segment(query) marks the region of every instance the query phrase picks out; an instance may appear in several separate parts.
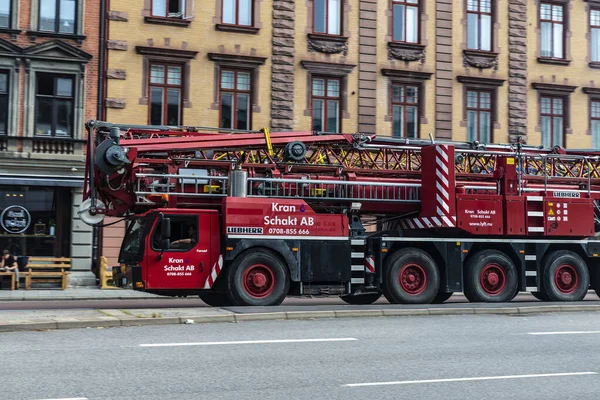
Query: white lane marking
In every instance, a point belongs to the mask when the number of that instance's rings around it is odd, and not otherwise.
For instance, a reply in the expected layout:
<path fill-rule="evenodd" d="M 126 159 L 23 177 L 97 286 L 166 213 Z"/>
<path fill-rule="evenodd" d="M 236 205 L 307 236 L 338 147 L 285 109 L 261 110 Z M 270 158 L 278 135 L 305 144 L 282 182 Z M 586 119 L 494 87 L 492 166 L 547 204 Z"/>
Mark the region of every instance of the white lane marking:
<path fill-rule="evenodd" d="M 529 332 L 526 334 L 533 335 L 559 335 L 580 334 L 600 334 L 600 331 L 559 331 L 555 332 Z"/>
<path fill-rule="evenodd" d="M 49 399 L 41 399 L 44 400 L 88 400 L 88 398 L 83 397 L 80 397 L 76 398 L 65 398 Z"/>
<path fill-rule="evenodd" d="M 173 343 L 151 344 L 140 344 L 140 347 L 164 347 L 187 346 L 202 346 L 225 345 L 261 344 L 288 343 L 324 342 L 356 341 L 359 339 L 353 338 L 318 338 L 316 339 L 294 339 L 272 340 L 263 340 L 241 341 L 206 342 L 188 343 Z"/>
<path fill-rule="evenodd" d="M 540 374 L 520 375 L 498 376 L 479 377 L 457 378 L 442 379 L 420 380 L 397 381 L 387 382 L 356 383 L 352 384 L 346 384 L 341 386 L 352 387 L 374 386 L 387 385 L 395 385 L 418 384 L 432 383 L 455 382 L 471 381 L 492 380 L 517 379 L 530 378 L 553 377 L 587 375 L 596 375 L 598 372 L 573 372 L 569 373 L 558 373 Z"/>

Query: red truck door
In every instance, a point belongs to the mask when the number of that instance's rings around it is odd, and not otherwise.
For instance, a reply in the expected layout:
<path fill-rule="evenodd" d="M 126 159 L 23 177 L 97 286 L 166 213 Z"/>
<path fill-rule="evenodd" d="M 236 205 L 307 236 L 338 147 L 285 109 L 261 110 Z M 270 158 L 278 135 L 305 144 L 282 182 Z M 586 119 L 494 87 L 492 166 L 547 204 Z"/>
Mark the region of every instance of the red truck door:
<path fill-rule="evenodd" d="M 165 248 L 166 240 L 161 237 L 161 221 L 159 217 L 152 230 L 148 236 L 146 256 L 146 289 L 198 289 L 202 287 L 207 275 L 210 270 L 211 248 L 210 230 L 211 216 L 210 212 L 197 211 L 193 213 L 164 213 L 164 218 L 170 219 L 171 235 L 168 241 L 168 248 Z"/>

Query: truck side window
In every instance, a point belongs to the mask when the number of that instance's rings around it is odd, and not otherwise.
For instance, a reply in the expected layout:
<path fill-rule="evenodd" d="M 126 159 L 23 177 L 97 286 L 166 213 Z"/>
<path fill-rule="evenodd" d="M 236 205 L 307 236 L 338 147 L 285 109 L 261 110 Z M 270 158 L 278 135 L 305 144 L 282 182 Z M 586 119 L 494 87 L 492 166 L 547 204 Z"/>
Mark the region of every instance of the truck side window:
<path fill-rule="evenodd" d="M 181 216 L 165 215 L 171 219 L 171 230 L 170 247 L 167 251 L 184 251 L 192 249 L 198 242 L 198 216 Z M 161 227 L 159 222 L 154 230 L 152 244 L 153 250 L 160 250 L 161 239 Z"/>

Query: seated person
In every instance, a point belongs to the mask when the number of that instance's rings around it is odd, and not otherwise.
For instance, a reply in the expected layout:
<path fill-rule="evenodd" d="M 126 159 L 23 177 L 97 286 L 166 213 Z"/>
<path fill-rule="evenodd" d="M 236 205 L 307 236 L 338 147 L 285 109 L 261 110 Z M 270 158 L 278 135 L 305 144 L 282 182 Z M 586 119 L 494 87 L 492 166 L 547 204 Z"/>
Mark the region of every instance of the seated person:
<path fill-rule="evenodd" d="M 17 262 L 15 258 L 11 254 L 9 250 L 4 250 L 2 258 L 0 262 L 0 272 L 15 272 L 15 277 L 16 285 L 18 288 L 19 276 L 19 271 Z"/>
<path fill-rule="evenodd" d="M 196 230 L 195 229 L 194 225 L 189 225 L 188 228 L 188 237 L 173 241 L 171 244 L 173 245 L 188 244 L 195 244 L 197 240 Z"/>

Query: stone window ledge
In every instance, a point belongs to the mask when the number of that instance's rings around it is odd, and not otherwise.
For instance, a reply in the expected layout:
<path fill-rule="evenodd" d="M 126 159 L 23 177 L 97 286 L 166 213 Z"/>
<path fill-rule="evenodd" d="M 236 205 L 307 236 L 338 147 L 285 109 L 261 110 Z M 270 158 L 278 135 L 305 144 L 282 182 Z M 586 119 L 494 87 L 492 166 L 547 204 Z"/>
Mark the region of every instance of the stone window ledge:
<path fill-rule="evenodd" d="M 538 63 L 545 64 L 557 65 L 566 66 L 570 65 L 571 60 L 554 58 L 546 57 L 538 57 L 537 59 Z"/>
<path fill-rule="evenodd" d="M 419 81 L 430 80 L 433 74 L 432 72 L 420 71 L 403 70 L 393 69 L 385 69 L 385 68 L 381 70 L 382 75 L 387 76 L 394 79 L 409 82 L 415 82 Z"/>
<path fill-rule="evenodd" d="M 16 37 L 16 36 L 22 32 L 20 29 L 1 28 L 0 29 L 0 33 L 9 34 L 11 34 L 14 40 Z"/>
<path fill-rule="evenodd" d="M 191 19 L 174 18 L 162 17 L 150 16 L 146 16 L 144 19 L 146 23 L 172 26 L 183 27 L 188 27 L 191 23 Z"/>
<path fill-rule="evenodd" d="M 533 82 L 531 85 L 533 89 L 537 90 L 542 93 L 553 94 L 558 95 L 562 95 L 564 96 L 574 92 L 577 87 L 578 86 L 556 84 L 552 83 L 548 83 Z"/>
<path fill-rule="evenodd" d="M 207 53 L 209 60 L 217 63 L 223 66 L 254 69 L 262 65 L 266 62 L 266 57 L 252 56 L 243 55 L 237 54 L 213 53 Z"/>
<path fill-rule="evenodd" d="M 348 37 L 344 36 L 320 34 L 316 33 L 307 34 L 308 48 L 308 52 L 317 52 L 331 54 L 336 54 L 343 53 L 343 55 L 347 55 L 348 47 Z"/>
<path fill-rule="evenodd" d="M 170 48 L 159 47 L 141 46 L 136 46 L 136 50 L 138 54 L 150 56 L 167 57 L 186 59 L 191 59 L 196 57 L 198 51 L 185 50 Z"/>
<path fill-rule="evenodd" d="M 299 63 L 301 63 L 302 67 L 314 75 L 322 75 L 336 77 L 343 77 L 348 75 L 357 65 L 351 64 L 344 64 L 303 60 Z"/>
<path fill-rule="evenodd" d="M 388 42 L 388 59 L 395 59 L 409 62 L 412 61 L 419 61 L 423 63 L 425 59 L 425 50 L 426 46 L 421 44 L 413 43 Z"/>
<path fill-rule="evenodd" d="M 585 94 L 596 97 L 600 97 L 600 88 L 596 87 L 583 87 L 582 90 Z"/>
<path fill-rule="evenodd" d="M 260 30 L 260 28 L 251 26 L 247 26 L 228 24 L 216 24 L 214 28 L 218 31 L 237 33 L 248 34 L 257 34 Z"/>
<path fill-rule="evenodd" d="M 468 66 L 477 68 L 482 69 L 492 68 L 497 71 L 498 65 L 498 53 L 489 51 L 476 50 L 464 49 L 463 52 L 463 66 L 468 67 Z"/>
<path fill-rule="evenodd" d="M 590 68 L 599 69 L 600 69 L 600 62 L 596 61 L 594 62 L 589 62 L 588 65 Z"/>
<path fill-rule="evenodd" d="M 80 44 L 88 37 L 84 35 L 68 34 L 52 32 L 38 31 L 27 31 L 26 33 L 33 41 L 37 37 L 44 37 L 64 39 L 71 39 L 76 41 Z"/>

